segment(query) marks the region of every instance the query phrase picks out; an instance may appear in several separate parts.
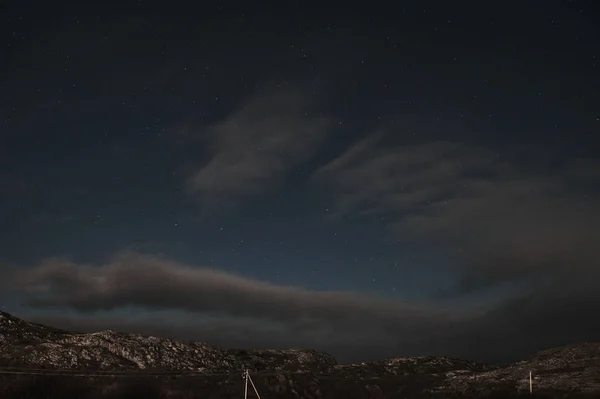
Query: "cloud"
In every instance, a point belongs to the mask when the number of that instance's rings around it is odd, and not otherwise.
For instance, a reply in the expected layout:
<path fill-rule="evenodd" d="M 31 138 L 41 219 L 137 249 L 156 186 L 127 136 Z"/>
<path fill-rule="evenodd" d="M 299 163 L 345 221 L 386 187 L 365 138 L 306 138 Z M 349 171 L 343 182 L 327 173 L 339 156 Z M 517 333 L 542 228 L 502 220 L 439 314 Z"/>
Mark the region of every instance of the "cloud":
<path fill-rule="evenodd" d="M 385 135 L 362 140 L 318 171 L 313 178 L 327 188 L 336 201 L 335 216 L 378 215 L 387 218 L 391 233 L 404 240 L 444 250 L 462 265 L 460 288 L 466 292 L 499 284 L 533 278 L 562 278 L 566 271 L 586 272 L 598 267 L 600 256 L 595 247 L 599 241 L 600 205 L 597 179 L 600 163 L 592 160 L 563 160 L 559 157 L 539 158 L 538 154 L 520 149 L 498 152 L 485 147 L 457 142 L 439 141 L 416 145 L 387 145 Z"/>
<path fill-rule="evenodd" d="M 250 197 L 257 195 L 277 184 L 296 166 L 310 158 L 318 146 L 327 136 L 332 125 L 329 118 L 319 113 L 315 99 L 304 91 L 291 89 L 279 89 L 261 93 L 225 118 L 207 129 L 185 127 L 186 135 L 208 137 L 210 152 L 210 160 L 193 172 L 187 181 L 186 187 L 189 194 L 195 197 L 203 207 L 209 210 L 231 207 Z"/>
<path fill-rule="evenodd" d="M 461 142 L 439 141 L 404 146 L 392 145 L 385 133 L 362 140 L 316 172 L 313 180 L 325 186 L 335 200 L 337 217 L 386 217 L 390 233 L 409 243 L 446 252 L 460 280 L 457 293 L 467 294 L 509 283 L 519 283 L 511 295 L 486 304 L 486 308 L 462 308 L 440 299 L 436 305 L 386 300 L 350 292 L 325 292 L 272 284 L 211 269 L 185 265 L 168 258 L 133 252 L 119 252 L 102 265 L 83 265 L 64 259 L 47 259 L 30 268 L 12 267 L 0 275 L 1 294 L 21 298 L 34 318 L 53 325 L 88 330 L 107 328 L 200 340 L 228 347 L 309 347 L 329 351 L 342 361 L 358 361 L 393 356 L 444 354 L 489 361 L 512 361 L 541 348 L 583 340 L 593 340 L 600 336 L 600 324 L 594 315 L 600 312 L 600 258 L 597 251 L 599 214 L 597 161 L 544 156 L 518 148 L 499 152 L 491 148 Z M 280 177 L 274 176 L 260 181 L 258 193 Z M 55 316 L 66 311 L 73 312 L 71 316 Z"/>
<path fill-rule="evenodd" d="M 222 323 L 223 319 L 245 320 L 247 328 L 256 332 L 258 341 L 267 335 L 257 326 L 268 325 L 290 337 L 287 343 L 309 342 L 316 345 L 321 339 L 338 346 L 366 339 L 377 343 L 386 342 L 386 347 L 401 347 L 408 351 L 413 351 L 435 337 L 442 325 L 448 327 L 470 316 L 456 308 L 439 306 L 434 308 L 422 305 L 380 299 L 349 292 L 333 292 L 311 291 L 298 287 L 276 285 L 210 269 L 185 266 L 169 259 L 132 252 L 120 252 L 104 265 L 99 266 L 83 265 L 61 259 L 48 259 L 31 268 L 15 270 L 8 276 L 4 277 L 14 294 L 18 294 L 30 308 L 47 310 L 66 309 L 89 315 L 132 308 L 155 312 L 187 312 L 188 318 L 211 317 L 210 325 Z M 239 342 L 241 338 L 235 335 L 230 341 Z"/>
<path fill-rule="evenodd" d="M 201 341 L 225 347 L 306 347 L 330 352 L 341 361 L 362 361 L 395 356 L 428 355 L 451 355 L 487 361 L 515 360 L 538 349 L 580 340 L 594 339 L 600 332 L 600 324 L 594 316 L 600 308 L 600 295 L 594 295 L 600 271 L 590 280 L 590 274 L 523 291 L 518 296 L 483 308 L 463 308 L 443 302 L 428 305 L 380 299 L 350 292 L 325 292 L 272 284 L 214 270 L 187 266 L 166 258 L 131 252 L 120 252 L 102 265 L 92 266 L 59 259 L 48 259 L 30 268 L 12 268 L 2 276 L 2 294 L 24 300 L 26 318 L 58 327 L 82 331 L 115 330 Z"/>
<path fill-rule="evenodd" d="M 486 292 L 493 288 L 512 287 L 483 313 L 455 326 L 453 332 L 431 342 L 430 348 L 470 354 L 475 358 L 498 361 L 514 360 L 541 348 L 587 340 L 597 340 L 600 335 L 600 323 L 592 316 L 600 312 L 600 254 L 597 249 L 600 236 L 599 162 L 591 159 L 573 159 L 521 148 L 498 151 L 488 147 L 459 142 L 437 141 L 411 145 L 393 145 L 384 133 L 359 141 L 315 173 L 314 180 L 335 199 L 334 215 L 338 218 L 384 217 L 388 222 L 389 233 L 409 244 L 444 253 L 448 256 L 447 265 L 459 280 L 451 297 L 474 298 L 462 295 Z"/>

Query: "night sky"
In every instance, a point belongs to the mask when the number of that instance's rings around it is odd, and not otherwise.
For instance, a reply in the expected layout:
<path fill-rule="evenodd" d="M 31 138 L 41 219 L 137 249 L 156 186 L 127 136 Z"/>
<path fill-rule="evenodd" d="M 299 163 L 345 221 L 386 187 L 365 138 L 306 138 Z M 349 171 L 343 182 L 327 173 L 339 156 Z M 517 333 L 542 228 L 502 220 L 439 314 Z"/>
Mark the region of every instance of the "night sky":
<path fill-rule="evenodd" d="M 550 346 L 600 338 L 600 4 L 596 1 L 430 1 L 331 4 L 303 2 L 197 2 L 195 6 L 166 2 L 134 1 L 117 3 L 18 2 L 0 7 L 0 309 L 59 327 L 88 331 L 109 329 L 197 340 L 226 347 L 305 347 L 328 351 L 342 361 L 359 361 L 398 356 L 449 355 L 495 362 L 510 361 Z"/>

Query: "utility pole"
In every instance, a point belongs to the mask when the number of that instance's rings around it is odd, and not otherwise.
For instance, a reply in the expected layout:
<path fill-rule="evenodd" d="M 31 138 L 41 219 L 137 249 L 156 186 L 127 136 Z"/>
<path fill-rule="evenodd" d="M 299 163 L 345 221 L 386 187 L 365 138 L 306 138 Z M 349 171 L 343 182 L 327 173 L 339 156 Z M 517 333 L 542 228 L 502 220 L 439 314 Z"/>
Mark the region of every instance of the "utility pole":
<path fill-rule="evenodd" d="M 248 369 L 245 369 L 243 374 L 244 382 L 244 399 L 248 399 L 248 381 L 251 384 L 254 391 L 258 399 L 262 399 L 261 398 L 255 385 L 249 374 L 249 373 Z"/>
<path fill-rule="evenodd" d="M 531 395 L 533 391 L 532 378 L 532 373 L 530 370 L 529 375 L 529 387 L 530 395 Z"/>

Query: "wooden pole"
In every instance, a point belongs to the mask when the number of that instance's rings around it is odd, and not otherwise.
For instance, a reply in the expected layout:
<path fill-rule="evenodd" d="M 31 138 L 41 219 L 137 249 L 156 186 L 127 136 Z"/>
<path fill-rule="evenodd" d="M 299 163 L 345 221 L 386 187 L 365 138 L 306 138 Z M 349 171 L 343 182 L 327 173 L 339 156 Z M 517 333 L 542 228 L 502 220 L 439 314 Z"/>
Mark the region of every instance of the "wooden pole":
<path fill-rule="evenodd" d="M 529 389 L 531 395 L 533 391 L 532 378 L 532 373 L 530 370 L 529 375 Z"/>
<path fill-rule="evenodd" d="M 248 373 L 248 378 L 251 384 L 258 399 L 262 399 L 261 398 L 253 381 L 249 375 Z"/>

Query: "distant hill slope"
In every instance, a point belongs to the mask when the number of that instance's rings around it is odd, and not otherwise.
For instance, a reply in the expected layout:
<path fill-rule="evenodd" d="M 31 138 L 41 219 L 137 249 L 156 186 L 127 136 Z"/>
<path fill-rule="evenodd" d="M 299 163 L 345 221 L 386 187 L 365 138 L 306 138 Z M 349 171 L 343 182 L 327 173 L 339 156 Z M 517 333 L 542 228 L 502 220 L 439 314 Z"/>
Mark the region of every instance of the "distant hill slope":
<path fill-rule="evenodd" d="M 304 368 L 328 368 L 335 364 L 335 359 L 327 354 L 311 350 L 222 350 L 204 343 L 192 342 L 135 334 L 121 333 L 110 330 L 92 333 L 84 333 L 70 332 L 24 321 L 4 312 L 0 312 L 0 366 L 90 370 L 166 370 L 218 372 L 247 369 L 277 370 L 290 369 L 295 371 Z"/>
<path fill-rule="evenodd" d="M 133 382 L 124 377 L 125 373 L 141 378 L 152 373 L 171 376 L 152 380 L 143 387 L 155 390 L 156 397 L 162 397 L 169 391 L 172 398 L 185 391 L 189 397 L 239 397 L 242 370 L 248 368 L 259 390 L 270 398 L 343 398 L 499 397 L 529 396 L 529 372 L 532 371 L 534 392 L 540 397 L 600 397 L 600 343 L 586 343 L 545 350 L 523 361 L 504 367 L 496 367 L 449 357 L 420 357 L 396 358 L 357 364 L 337 364 L 336 359 L 325 353 L 305 349 L 269 350 L 224 350 L 202 343 L 115 332 L 110 330 L 93 333 L 77 333 L 28 322 L 0 311 L 0 386 L 0 397 L 22 397 L 34 395 L 28 391 L 44 380 L 46 397 L 54 397 L 49 391 L 56 387 L 56 397 L 64 397 L 78 389 L 76 397 L 112 397 L 104 391 L 110 384 L 112 391 L 128 389 Z M 114 380 L 68 377 L 72 374 L 115 373 Z M 20 374 L 29 372 L 43 375 L 32 376 Z M 146 392 L 148 399 L 155 394 Z M 196 396 L 189 396 L 191 389 Z"/>

